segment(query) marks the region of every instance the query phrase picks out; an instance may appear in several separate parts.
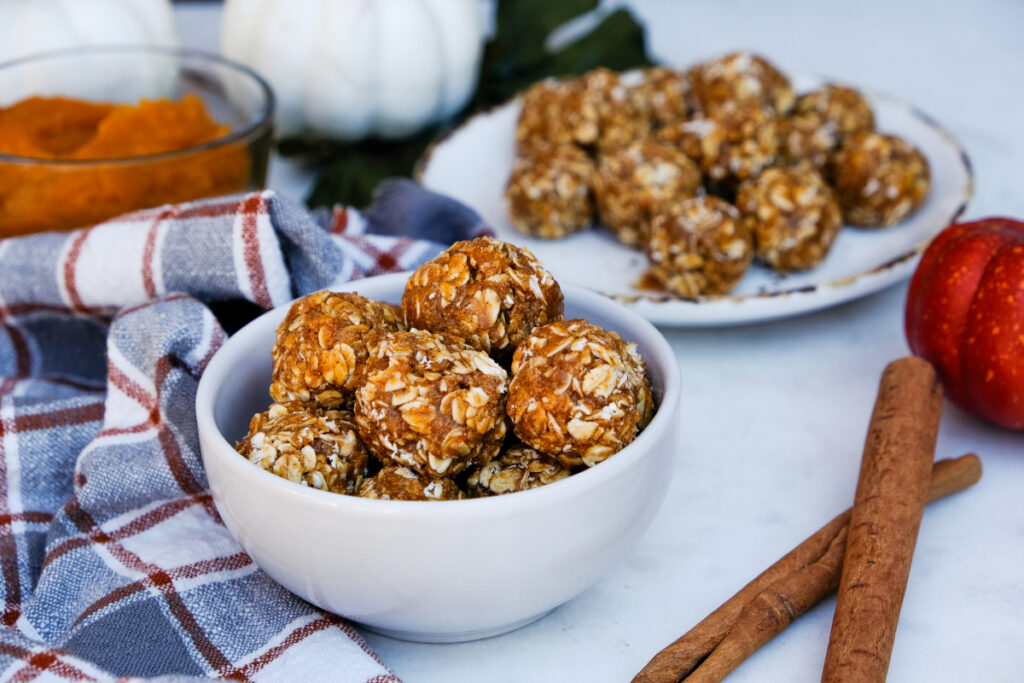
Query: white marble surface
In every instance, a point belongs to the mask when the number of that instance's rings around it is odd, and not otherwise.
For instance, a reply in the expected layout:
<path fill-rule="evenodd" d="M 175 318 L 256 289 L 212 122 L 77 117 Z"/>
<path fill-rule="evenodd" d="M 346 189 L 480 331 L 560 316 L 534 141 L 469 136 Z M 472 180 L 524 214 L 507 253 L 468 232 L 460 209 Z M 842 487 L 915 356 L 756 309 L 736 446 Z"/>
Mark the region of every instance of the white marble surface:
<path fill-rule="evenodd" d="M 493 639 L 454 645 L 417 645 L 367 633 L 371 647 L 407 683 L 503 681 L 625 681 L 657 652 L 852 501 L 864 437 L 881 371 L 888 362 L 908 353 L 901 326 L 906 285 L 897 285 L 879 294 L 819 313 L 765 324 L 709 330 L 664 330 L 681 363 L 685 390 L 674 477 L 667 502 L 631 557 L 592 589 L 532 625 Z M 648 21 L 651 51 L 665 61 L 683 64 L 740 47 L 760 51 L 786 70 L 814 72 L 897 95 L 938 119 L 962 142 L 977 172 L 975 194 L 965 216 L 1024 215 L 1024 4 L 1017 0 L 979 0 L 972 3 L 869 0 L 855 3 L 639 0 L 630 4 Z M 946 404 L 938 445 L 939 458 L 977 451 L 986 469 L 978 486 L 928 507 L 922 524 L 890 668 L 890 681 L 1020 681 L 1024 668 L 1024 435 L 986 426 Z M 829 598 L 740 666 L 729 681 L 810 681 L 819 679 L 835 603 Z M 181 14 L 187 42 L 194 44 L 216 39 L 207 10 L 188 7 Z M 271 175 L 274 182 L 295 186 L 296 176 Z"/>

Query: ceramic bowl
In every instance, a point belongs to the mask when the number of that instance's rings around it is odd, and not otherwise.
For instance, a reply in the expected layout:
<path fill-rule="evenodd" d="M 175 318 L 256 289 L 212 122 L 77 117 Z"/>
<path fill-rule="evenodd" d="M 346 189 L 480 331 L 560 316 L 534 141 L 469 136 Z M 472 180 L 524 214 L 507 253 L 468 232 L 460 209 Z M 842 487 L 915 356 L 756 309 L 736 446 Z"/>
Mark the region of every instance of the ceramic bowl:
<path fill-rule="evenodd" d="M 287 312 L 287 305 L 264 314 L 232 336 L 213 357 L 199 383 L 196 406 L 202 453 L 214 501 L 229 531 L 262 569 L 292 592 L 326 610 L 348 618 L 375 631 L 403 639 L 431 642 L 452 642 L 492 636 L 529 623 L 590 587 L 626 557 L 652 520 L 665 495 L 678 442 L 680 376 L 673 350 L 654 326 L 617 303 L 580 287 L 563 286 L 566 318 L 583 317 L 636 343 L 647 365 L 658 407 L 654 418 L 630 445 L 596 466 L 547 486 L 495 497 L 436 502 L 373 500 L 330 493 L 295 484 L 254 466 L 232 448 L 245 435 L 251 415 L 267 408 L 271 368 L 270 352 L 276 328 Z M 339 287 L 376 300 L 399 302 L 408 274 L 374 277 Z"/>
<path fill-rule="evenodd" d="M 49 52 L 0 64 L 0 237 L 50 230 L 65 230 L 89 225 L 135 210 L 260 188 L 265 181 L 273 131 L 274 97 L 267 83 L 256 72 L 215 55 L 183 49 L 127 47 L 86 47 Z M 124 106 L 163 100 L 178 103 L 187 97 L 200 101 L 207 115 L 219 125 L 212 136 L 177 138 L 177 126 L 169 134 L 167 120 L 200 121 L 193 109 L 186 114 L 126 115 Z M 112 104 L 115 113 L 96 113 Z M 41 108 L 43 102 L 56 102 L 60 105 Z M 11 121 L 23 122 L 12 130 Z"/>

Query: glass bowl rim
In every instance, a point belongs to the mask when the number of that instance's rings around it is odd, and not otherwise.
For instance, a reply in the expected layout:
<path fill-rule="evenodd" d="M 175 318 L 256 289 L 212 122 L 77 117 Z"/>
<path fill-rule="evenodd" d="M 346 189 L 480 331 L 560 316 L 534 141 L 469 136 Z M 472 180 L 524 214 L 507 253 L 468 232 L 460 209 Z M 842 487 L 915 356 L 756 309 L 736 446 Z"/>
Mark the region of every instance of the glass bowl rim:
<path fill-rule="evenodd" d="M 220 65 L 251 80 L 261 94 L 261 106 L 252 120 L 243 126 L 231 129 L 227 134 L 199 144 L 167 152 L 124 157 L 77 159 L 67 159 L 13 155 L 0 153 L 0 163 L 57 168 L 83 168 L 112 165 L 133 165 L 174 160 L 217 149 L 239 142 L 247 142 L 271 126 L 277 99 L 270 85 L 259 73 L 245 65 L 212 52 L 189 48 L 126 44 L 122 45 L 82 46 L 50 50 L 0 62 L 0 74 L 9 69 L 33 63 L 64 59 L 78 55 L 152 54 L 168 58 L 173 61 L 191 61 Z"/>

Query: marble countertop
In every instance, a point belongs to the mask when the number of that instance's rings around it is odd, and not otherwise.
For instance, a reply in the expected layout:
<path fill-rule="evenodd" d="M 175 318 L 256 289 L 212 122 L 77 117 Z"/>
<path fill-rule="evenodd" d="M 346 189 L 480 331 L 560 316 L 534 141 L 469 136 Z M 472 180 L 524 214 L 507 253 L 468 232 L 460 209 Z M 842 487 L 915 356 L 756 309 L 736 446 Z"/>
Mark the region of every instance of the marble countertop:
<path fill-rule="evenodd" d="M 866 430 L 882 370 L 888 362 L 909 353 L 902 331 L 905 282 L 863 299 L 812 314 L 762 324 L 711 329 L 664 329 L 682 365 L 684 392 L 674 476 L 663 508 L 628 559 L 591 589 L 535 623 L 499 637 L 461 644 L 432 645 L 404 642 L 366 632 L 368 644 L 407 683 L 502 681 L 626 681 L 661 649 L 852 502 Z M 973 161 L 976 188 L 964 218 L 1000 215 L 1024 217 L 1024 5 L 1017 0 L 980 0 L 976 3 L 866 0 L 856 3 L 637 0 L 628 4 L 647 22 L 651 52 L 666 62 L 680 65 L 736 49 L 749 49 L 766 55 L 787 72 L 810 72 L 895 95 L 935 117 L 959 140 Z M 973 450 L 983 458 L 984 476 L 975 487 L 929 506 L 922 523 L 890 666 L 890 681 L 1020 681 L 1024 663 L 1024 435 L 987 426 L 946 403 L 936 457 L 953 457 Z M 832 597 L 812 609 L 738 668 L 729 681 L 819 680 L 835 603 Z M 184 5 L 179 11 L 187 43 L 217 44 L 207 7 Z M 283 189 L 299 187 L 293 168 L 274 169 L 270 183 Z"/>

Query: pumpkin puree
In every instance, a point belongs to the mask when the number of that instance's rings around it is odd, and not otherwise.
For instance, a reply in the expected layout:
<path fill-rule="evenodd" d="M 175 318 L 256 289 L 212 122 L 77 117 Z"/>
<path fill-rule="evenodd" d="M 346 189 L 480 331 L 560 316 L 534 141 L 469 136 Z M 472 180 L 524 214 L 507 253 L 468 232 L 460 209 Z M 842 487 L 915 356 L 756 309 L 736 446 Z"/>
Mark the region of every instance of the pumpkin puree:
<path fill-rule="evenodd" d="M 210 118 L 200 97 L 188 94 L 179 101 L 145 99 L 136 104 L 110 104 L 71 99 L 32 97 L 0 110 L 0 155 L 23 157 L 17 161 L 0 158 L 0 237 L 47 230 L 65 230 L 92 224 L 132 210 L 239 191 L 250 187 L 250 160 L 242 143 L 162 160 L 144 160 L 116 163 L 109 160 L 177 151 L 222 137 L 231 129 Z M 31 159 L 81 162 L 97 159 L 95 164 L 69 163 L 33 163 Z"/>

